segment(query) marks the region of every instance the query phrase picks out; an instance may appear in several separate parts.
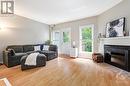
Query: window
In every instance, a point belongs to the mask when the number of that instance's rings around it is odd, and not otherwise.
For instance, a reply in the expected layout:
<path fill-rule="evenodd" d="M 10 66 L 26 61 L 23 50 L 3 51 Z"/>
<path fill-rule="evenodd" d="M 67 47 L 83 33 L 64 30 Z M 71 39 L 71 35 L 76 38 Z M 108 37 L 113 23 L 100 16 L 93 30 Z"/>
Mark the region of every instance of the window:
<path fill-rule="evenodd" d="M 63 42 L 66 43 L 70 41 L 69 34 L 69 32 L 63 32 Z"/>
<path fill-rule="evenodd" d="M 92 36 L 93 32 L 91 31 L 93 31 L 93 27 L 91 26 L 84 26 L 80 28 L 80 50 L 84 52 L 92 52 L 92 47 L 93 43 Z"/>
<path fill-rule="evenodd" d="M 53 33 L 53 44 L 57 45 L 58 47 L 60 43 L 60 32 L 57 31 Z"/>
<path fill-rule="evenodd" d="M 70 53 L 70 51 L 69 51 L 71 47 L 71 28 L 63 28 L 62 30 L 62 27 L 59 31 L 59 29 L 57 30 L 53 30 L 52 35 L 53 33 L 52 37 L 53 41 L 53 45 L 54 44 L 58 46 L 58 52 L 62 54 L 66 54 L 69 55 Z"/>

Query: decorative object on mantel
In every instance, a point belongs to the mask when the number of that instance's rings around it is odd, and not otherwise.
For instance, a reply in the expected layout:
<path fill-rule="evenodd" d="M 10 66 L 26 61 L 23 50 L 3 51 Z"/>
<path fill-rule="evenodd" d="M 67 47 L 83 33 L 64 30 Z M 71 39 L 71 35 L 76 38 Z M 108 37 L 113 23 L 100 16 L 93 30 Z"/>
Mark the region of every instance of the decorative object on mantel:
<path fill-rule="evenodd" d="M 106 38 L 104 37 L 106 36 L 101 33 L 99 33 L 98 36 L 99 40 L 101 38 Z"/>
<path fill-rule="evenodd" d="M 106 37 L 122 37 L 126 35 L 125 28 L 125 17 L 121 18 L 110 22 L 108 24 L 107 22 L 106 29 Z"/>
<path fill-rule="evenodd" d="M 99 33 L 98 36 L 99 40 L 101 37 L 101 33 Z"/>
<path fill-rule="evenodd" d="M 106 36 L 101 33 L 99 33 L 98 36 L 98 41 L 100 42 L 101 39 L 106 38 L 104 37 Z"/>

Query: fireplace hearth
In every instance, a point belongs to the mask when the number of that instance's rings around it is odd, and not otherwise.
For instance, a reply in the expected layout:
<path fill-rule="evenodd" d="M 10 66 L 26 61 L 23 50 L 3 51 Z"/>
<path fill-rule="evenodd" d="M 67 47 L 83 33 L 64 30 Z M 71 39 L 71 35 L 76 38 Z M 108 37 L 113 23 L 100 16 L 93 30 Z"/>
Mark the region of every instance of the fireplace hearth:
<path fill-rule="evenodd" d="M 120 68 L 130 72 L 130 46 L 116 45 L 104 45 L 104 62 L 105 62 L 112 65 Z"/>

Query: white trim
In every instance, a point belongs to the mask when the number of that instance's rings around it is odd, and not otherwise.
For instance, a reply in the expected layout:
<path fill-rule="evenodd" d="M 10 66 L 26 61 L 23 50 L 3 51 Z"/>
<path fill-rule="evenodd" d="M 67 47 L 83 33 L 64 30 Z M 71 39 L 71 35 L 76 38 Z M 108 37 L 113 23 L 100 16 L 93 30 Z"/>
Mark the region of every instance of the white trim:
<path fill-rule="evenodd" d="M 79 26 L 79 53 L 92 53 L 94 50 L 94 24 L 90 24 L 90 25 Z M 81 32 L 82 28 L 84 28 L 85 27 L 92 27 L 92 52 L 88 52 L 82 51 L 82 49 L 81 46 L 82 48 L 81 43 L 81 38 L 82 40 L 81 36 Z"/>

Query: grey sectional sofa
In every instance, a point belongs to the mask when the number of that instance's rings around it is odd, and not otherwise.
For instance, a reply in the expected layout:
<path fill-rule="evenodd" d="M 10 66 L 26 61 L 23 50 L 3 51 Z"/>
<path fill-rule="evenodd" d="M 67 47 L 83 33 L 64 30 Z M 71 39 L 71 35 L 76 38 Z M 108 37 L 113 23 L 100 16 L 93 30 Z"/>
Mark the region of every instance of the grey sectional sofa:
<path fill-rule="evenodd" d="M 27 55 L 31 53 L 38 52 L 45 55 L 46 56 L 46 60 L 49 61 L 50 60 L 58 57 L 58 49 L 56 45 L 49 45 L 49 50 L 47 51 L 43 50 L 45 44 L 38 44 L 36 45 L 17 45 L 7 46 L 6 50 L 4 51 L 3 52 L 3 63 L 8 67 L 12 67 L 20 64 L 20 61 L 22 57 L 23 56 Z M 34 51 L 34 46 L 40 46 L 40 50 L 38 51 Z M 15 53 L 13 53 L 8 49 L 10 49 L 14 50 Z"/>

